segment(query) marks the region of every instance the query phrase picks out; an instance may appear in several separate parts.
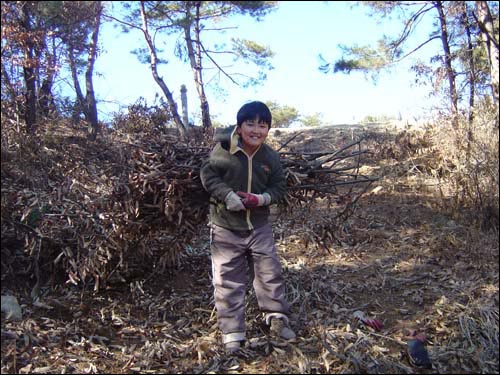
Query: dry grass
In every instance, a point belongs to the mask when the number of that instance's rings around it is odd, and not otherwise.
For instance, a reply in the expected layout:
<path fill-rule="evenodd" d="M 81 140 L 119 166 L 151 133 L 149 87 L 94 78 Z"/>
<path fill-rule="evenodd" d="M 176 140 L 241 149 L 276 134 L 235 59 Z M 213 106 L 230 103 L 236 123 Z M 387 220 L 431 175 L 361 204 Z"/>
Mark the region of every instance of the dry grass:
<path fill-rule="evenodd" d="M 480 106 L 475 112 L 475 118 L 471 124 L 466 118 L 460 119 L 458 129 L 453 129 L 447 119 L 439 119 L 429 130 L 429 137 L 434 145 L 439 146 L 440 150 L 437 168 L 434 174 L 438 181 L 441 191 L 441 197 L 445 207 L 449 209 L 453 214 L 462 216 L 485 229 L 498 228 L 499 218 L 499 120 L 493 109 Z"/>

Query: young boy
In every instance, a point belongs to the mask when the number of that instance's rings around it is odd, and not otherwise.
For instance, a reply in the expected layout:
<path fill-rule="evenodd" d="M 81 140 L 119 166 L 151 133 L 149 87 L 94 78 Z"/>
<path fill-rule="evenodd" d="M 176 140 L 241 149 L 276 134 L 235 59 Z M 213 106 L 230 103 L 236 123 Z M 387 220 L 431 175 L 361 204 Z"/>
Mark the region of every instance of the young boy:
<path fill-rule="evenodd" d="M 219 327 L 222 333 L 222 339 L 227 352 L 237 352 L 245 341 L 245 311 L 246 271 L 247 263 L 253 278 L 253 285 L 260 310 L 265 313 L 265 323 L 271 326 L 271 332 L 286 340 L 296 338 L 288 323 L 289 305 L 285 298 L 285 286 L 269 220 L 269 205 L 282 199 L 286 192 L 286 180 L 280 161 L 279 154 L 264 143 L 271 126 L 272 116 L 268 107 L 262 102 L 255 101 L 243 105 L 237 113 L 237 125 L 216 136 L 217 144 L 212 151 L 209 158 L 203 164 L 200 172 L 202 184 L 210 195 L 211 249 L 215 302 Z"/>

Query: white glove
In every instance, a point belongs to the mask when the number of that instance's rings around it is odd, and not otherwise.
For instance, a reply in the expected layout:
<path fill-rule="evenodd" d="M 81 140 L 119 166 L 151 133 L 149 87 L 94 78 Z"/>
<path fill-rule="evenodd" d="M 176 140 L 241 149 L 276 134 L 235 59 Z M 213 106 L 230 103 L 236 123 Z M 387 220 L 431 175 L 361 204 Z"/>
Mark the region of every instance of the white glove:
<path fill-rule="evenodd" d="M 227 210 L 231 211 L 235 211 L 246 210 L 245 206 L 244 206 L 240 197 L 233 191 L 232 191 L 225 196 L 225 201 Z"/>

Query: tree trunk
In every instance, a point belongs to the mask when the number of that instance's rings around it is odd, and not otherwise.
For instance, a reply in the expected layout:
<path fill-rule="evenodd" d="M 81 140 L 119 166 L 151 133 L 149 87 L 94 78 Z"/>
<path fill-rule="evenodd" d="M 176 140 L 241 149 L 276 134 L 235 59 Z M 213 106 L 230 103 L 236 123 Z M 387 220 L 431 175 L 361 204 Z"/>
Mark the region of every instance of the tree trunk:
<path fill-rule="evenodd" d="M 167 100 L 170 112 L 173 118 L 175 124 L 177 128 L 180 132 L 183 139 L 187 140 L 186 129 L 178 112 L 177 104 L 174 99 L 172 94 L 163 80 L 158 74 L 157 67 L 157 57 L 156 50 L 154 46 L 153 42 L 148 30 L 146 14 L 144 6 L 144 1 L 141 1 L 142 30 L 149 49 L 151 61 L 150 65 L 153 77 L 155 81 L 161 88 Z"/>
<path fill-rule="evenodd" d="M 208 100 L 205 92 L 202 71 L 202 60 L 200 36 L 200 27 L 199 23 L 200 19 L 200 12 L 201 2 L 197 1 L 195 5 L 196 9 L 195 26 L 195 40 L 193 41 L 191 37 L 191 5 L 186 2 L 186 22 L 184 26 L 184 31 L 190 64 L 192 69 L 197 90 L 200 101 L 200 106 L 202 117 L 202 124 L 205 131 L 212 127 Z"/>
<path fill-rule="evenodd" d="M 446 18 L 444 11 L 442 2 L 437 0 L 434 4 L 437 9 L 439 13 L 440 26 L 441 32 L 441 37 L 443 48 L 445 55 L 445 59 L 444 63 L 446 72 L 448 78 L 449 86 L 449 91 L 451 108 L 452 116 L 452 123 L 455 129 L 458 129 L 458 98 L 455 81 L 455 74 L 452 65 L 452 57 L 448 40 L 448 36 Z"/>
<path fill-rule="evenodd" d="M 495 35 L 493 21 L 487 1 L 476 1 L 476 9 L 478 16 L 478 25 L 481 31 L 482 38 L 485 44 L 489 60 L 491 86 L 494 103 L 498 111 L 499 91 L 499 45 Z"/>
<path fill-rule="evenodd" d="M 53 73 L 49 73 L 49 74 L 43 81 L 39 91 L 38 98 L 38 105 L 40 112 L 42 116 L 49 116 L 51 112 L 55 112 L 56 108 L 53 97 L 52 93 L 53 77 Z"/>
<path fill-rule="evenodd" d="M 459 3 L 460 17 L 459 17 L 461 25 L 464 28 L 467 42 L 466 59 L 464 63 L 467 69 L 467 78 L 469 86 L 469 98 L 468 119 L 466 137 L 466 162 L 469 163 L 471 159 L 472 144 L 474 139 L 473 128 L 473 124 L 475 113 L 474 104 L 475 106 L 475 90 L 477 78 L 475 65 L 473 55 L 473 48 L 471 27 L 467 5 L 465 1 L 460 1 Z"/>
<path fill-rule="evenodd" d="M 85 77 L 86 83 L 85 114 L 86 119 L 89 123 L 88 135 L 88 139 L 95 140 L 99 129 L 97 108 L 93 86 L 93 72 L 96 56 L 97 58 L 97 47 L 99 31 L 101 22 L 100 20 L 102 12 L 102 7 L 101 2 L 97 2 L 97 6 L 95 18 L 95 22 L 91 41 Z"/>
<path fill-rule="evenodd" d="M 26 129 L 28 133 L 32 133 L 35 131 L 36 121 L 36 105 L 37 101 L 36 94 L 36 79 L 34 67 L 34 48 L 33 43 L 28 37 L 24 49 L 23 74 L 25 85 L 25 94 L 24 92 L 25 101 L 24 116 L 26 124 Z M 25 3 L 21 8 L 22 17 L 21 18 L 22 27 L 28 35 L 31 31 L 31 16 L 28 3 Z"/>
<path fill-rule="evenodd" d="M 70 64 L 70 68 L 71 72 L 76 95 L 76 100 L 75 107 L 72 114 L 72 119 L 76 124 L 81 113 L 84 113 L 85 99 L 79 82 L 77 70 L 76 63 L 73 53 L 73 46 L 69 45 L 68 50 L 68 55 Z"/>
<path fill-rule="evenodd" d="M 26 124 L 26 129 L 28 133 L 32 133 L 35 131 L 36 119 L 36 89 L 34 69 L 32 68 L 23 67 L 23 73 L 26 87 L 25 98 L 25 111 L 24 116 Z"/>
<path fill-rule="evenodd" d="M 40 70 L 45 71 L 45 75 L 44 79 L 39 73 L 38 78 L 38 82 L 41 82 L 38 93 L 38 109 L 40 114 L 46 117 L 57 114 L 57 109 L 52 91 L 55 76 L 58 69 L 57 64 L 57 58 L 58 52 L 57 43 L 58 43 L 56 35 L 48 32 L 43 43 L 43 48 L 40 48 L 41 52 L 39 58 L 40 62 L 44 57 L 46 62 L 46 68 Z M 50 42 L 50 48 L 48 47 Z"/>

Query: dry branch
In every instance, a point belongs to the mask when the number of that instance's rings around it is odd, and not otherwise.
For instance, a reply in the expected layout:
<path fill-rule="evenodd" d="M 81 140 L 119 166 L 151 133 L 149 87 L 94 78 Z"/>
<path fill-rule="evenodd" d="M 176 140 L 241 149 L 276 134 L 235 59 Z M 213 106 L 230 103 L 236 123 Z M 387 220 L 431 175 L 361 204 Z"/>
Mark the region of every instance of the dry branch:
<path fill-rule="evenodd" d="M 281 151 L 282 163 L 286 169 L 288 186 L 287 206 L 284 211 L 288 216 L 288 225 L 306 229 L 301 231 L 305 246 L 313 244 L 329 251 L 332 243 L 339 243 L 338 232 L 352 214 L 359 199 L 377 178 L 365 176 L 359 173 L 362 163 L 362 158 L 371 153 L 367 150 L 362 149 L 362 138 L 346 145 L 341 145 L 338 149 L 309 152 L 295 151 Z M 328 214 L 320 217 L 311 214 L 315 211 L 324 207 L 328 208 Z M 291 139 L 295 139 L 296 135 L 284 143 L 289 144 Z"/>

